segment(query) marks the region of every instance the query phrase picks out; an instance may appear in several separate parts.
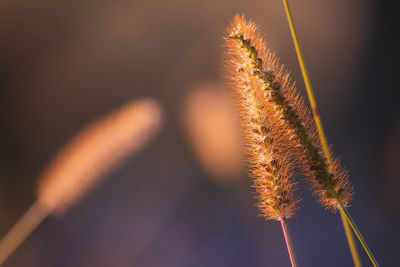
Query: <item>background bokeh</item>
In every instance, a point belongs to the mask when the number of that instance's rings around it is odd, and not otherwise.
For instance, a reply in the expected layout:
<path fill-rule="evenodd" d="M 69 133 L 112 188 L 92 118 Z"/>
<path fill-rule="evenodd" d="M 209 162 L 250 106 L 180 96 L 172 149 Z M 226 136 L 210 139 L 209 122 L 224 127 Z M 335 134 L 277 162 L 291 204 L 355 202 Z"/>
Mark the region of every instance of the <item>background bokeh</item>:
<path fill-rule="evenodd" d="M 23 1 L 1 0 L 0 5 L 0 233 L 1 237 L 34 201 L 37 180 L 42 170 L 68 140 L 88 123 L 132 99 L 155 97 L 164 108 L 162 130 L 148 147 L 111 172 L 106 180 L 98 186 L 62 218 L 49 217 L 3 266 L 288 266 L 289 262 L 279 223 L 266 221 L 256 216 L 250 184 L 236 152 L 236 138 L 230 130 L 236 127 L 226 120 L 229 108 L 217 108 L 227 104 L 221 94 L 225 89 L 223 74 L 223 31 L 235 13 L 245 14 L 259 24 L 271 47 L 292 72 L 300 90 L 304 90 L 282 4 L 279 0 L 220 1 L 100 0 L 27 0 Z M 397 39 L 399 24 L 394 1 L 373 0 L 335 1 L 304 0 L 290 2 L 328 138 L 349 171 L 356 193 L 350 211 L 382 266 L 396 266 L 398 259 L 400 232 L 400 180 L 398 166 L 400 162 L 399 43 Z M 299 191 L 303 200 L 299 212 L 289 222 L 300 266 L 353 266 L 339 217 L 326 211 L 313 198 L 305 185 Z M 206 153 L 201 147 L 208 147 L 212 160 L 207 160 Z M 366 267 L 370 262 L 360 250 Z M 210 117 L 210 126 L 204 116 Z"/>

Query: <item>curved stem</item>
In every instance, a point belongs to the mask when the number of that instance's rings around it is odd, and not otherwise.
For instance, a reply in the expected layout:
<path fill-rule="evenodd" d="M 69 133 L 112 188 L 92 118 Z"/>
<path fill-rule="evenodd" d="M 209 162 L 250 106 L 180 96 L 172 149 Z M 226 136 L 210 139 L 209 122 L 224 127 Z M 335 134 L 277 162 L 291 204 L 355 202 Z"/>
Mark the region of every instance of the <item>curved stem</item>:
<path fill-rule="evenodd" d="M 286 14 L 295 48 L 307 92 L 307 94 L 313 114 L 314 118 L 317 128 L 319 137 L 324 154 L 329 164 L 329 168 L 331 168 L 332 159 L 327 140 L 318 111 L 317 105 L 314 93 L 311 84 L 310 78 L 308 74 L 302 52 L 299 43 L 292 16 L 289 5 L 287 0 L 283 0 Z M 346 235 L 348 243 L 353 259 L 354 265 L 357 267 L 361 267 L 360 258 L 355 244 L 353 235 L 351 231 L 349 231 L 349 225 L 342 212 L 340 212 L 343 225 Z"/>
<path fill-rule="evenodd" d="M 345 217 L 351 226 L 353 230 L 358 238 L 364 249 L 368 255 L 371 261 L 375 267 L 378 267 L 379 265 L 371 251 L 355 223 L 350 214 L 346 208 L 341 201 L 338 201 L 338 204 L 340 209 L 343 213 Z"/>
<path fill-rule="evenodd" d="M 290 234 L 288 228 L 286 219 L 282 219 L 281 222 L 281 224 L 285 239 L 290 259 L 292 266 L 293 267 L 297 267 L 297 261 L 295 255 L 294 249 Z"/>
<path fill-rule="evenodd" d="M 39 202 L 36 201 L 25 213 L 17 222 L 6 234 L 0 242 L 0 267 L 8 258 L 21 244 L 37 227 L 47 216 L 48 212 L 40 206 Z"/>

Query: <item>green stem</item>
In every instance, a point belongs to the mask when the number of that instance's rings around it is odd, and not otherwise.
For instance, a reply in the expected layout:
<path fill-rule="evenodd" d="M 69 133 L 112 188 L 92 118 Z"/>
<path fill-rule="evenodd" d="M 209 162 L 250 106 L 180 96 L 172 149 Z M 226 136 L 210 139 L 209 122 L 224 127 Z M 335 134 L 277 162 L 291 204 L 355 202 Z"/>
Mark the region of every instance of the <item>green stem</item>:
<path fill-rule="evenodd" d="M 283 0 L 288 21 L 291 32 L 292 37 L 294 44 L 300 67 L 304 81 L 308 97 L 310 104 L 314 117 L 322 147 L 323 150 L 328 162 L 331 163 L 332 161 L 329 148 L 324 130 L 323 128 L 321 119 L 318 112 L 316 99 L 312 88 L 310 78 L 307 70 L 305 65 L 305 61 L 303 57 L 302 51 L 299 44 L 298 39 L 293 20 L 289 6 L 287 0 Z"/>
<path fill-rule="evenodd" d="M 284 5 L 286 14 L 295 48 L 304 81 L 307 92 L 307 94 L 313 114 L 315 122 L 317 127 L 318 133 L 324 154 L 329 164 L 329 168 L 331 168 L 332 159 L 320 116 L 319 115 L 316 101 L 314 93 L 312 88 L 310 79 L 299 43 L 292 16 L 290 8 L 287 0 L 283 0 Z M 361 264 L 359 256 L 352 232 L 349 230 L 349 226 L 347 220 L 342 216 L 344 216 L 341 211 L 341 216 L 343 225 L 346 235 L 349 247 L 353 258 L 354 264 L 357 267 L 361 267 Z"/>
<path fill-rule="evenodd" d="M 347 220 L 351 226 L 353 230 L 358 238 L 364 249 L 368 255 L 371 261 L 375 267 L 378 267 L 379 265 L 371 251 L 355 223 L 350 214 L 346 208 L 341 201 L 338 201 L 338 204 L 341 211 L 344 215 Z"/>
<path fill-rule="evenodd" d="M 342 209 L 339 209 L 341 218 L 346 235 L 349 246 L 353 260 L 354 264 L 356 267 L 360 267 L 362 266 L 360 258 L 358 253 L 353 234 L 352 234 L 350 226 L 344 214 L 343 213 Z"/>

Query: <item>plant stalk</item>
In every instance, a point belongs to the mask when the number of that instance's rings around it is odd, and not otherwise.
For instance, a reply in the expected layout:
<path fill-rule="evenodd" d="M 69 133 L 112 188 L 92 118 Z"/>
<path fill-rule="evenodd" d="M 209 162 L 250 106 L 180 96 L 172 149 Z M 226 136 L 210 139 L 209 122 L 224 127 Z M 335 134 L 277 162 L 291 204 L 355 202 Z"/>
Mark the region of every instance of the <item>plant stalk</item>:
<path fill-rule="evenodd" d="M 301 49 L 299 44 L 298 39 L 293 20 L 289 6 L 287 0 L 283 0 L 288 21 L 291 32 L 292 37 L 294 44 L 300 67 L 304 81 L 308 97 L 310 104 L 314 117 L 321 142 L 322 148 L 327 159 L 328 163 L 331 163 L 332 161 L 328 146 L 326 136 L 322 124 L 318 111 L 315 96 L 313 90 L 311 86 L 311 82 L 306 68 L 305 63 Z"/>
<path fill-rule="evenodd" d="M 283 219 L 279 222 L 281 222 L 282 229 L 284 234 L 284 236 L 290 259 L 292 266 L 293 267 L 298 267 L 297 262 L 295 254 L 293 245 L 289 231 L 286 219 Z"/>
<path fill-rule="evenodd" d="M 10 230 L 6 234 L 0 242 L 0 267 L 8 258 L 21 244 L 37 227 L 48 215 L 48 211 L 44 209 L 40 206 L 39 202 L 36 201 L 24 214 Z"/>
<path fill-rule="evenodd" d="M 375 267 L 378 267 L 379 265 L 371 251 L 366 242 L 355 223 L 350 214 L 346 208 L 341 201 L 338 201 L 339 208 L 344 215 L 347 220 L 351 226 L 353 230 L 357 236 L 364 249 L 368 255 L 371 261 Z"/>
<path fill-rule="evenodd" d="M 332 159 L 327 140 L 318 111 L 317 105 L 314 93 L 311 84 L 310 78 L 308 74 L 302 52 L 299 43 L 293 20 L 290 8 L 287 0 L 283 0 L 284 5 L 286 14 L 295 48 L 299 63 L 305 85 L 308 97 L 313 114 L 315 122 L 317 127 L 318 133 L 324 154 L 329 164 L 329 168 L 331 168 Z M 346 235 L 348 243 L 352 256 L 355 267 L 361 267 L 361 263 L 360 259 L 354 239 L 352 232 L 349 229 L 349 225 L 348 220 L 344 218 L 344 215 L 341 211 L 340 213 L 343 225 Z"/>
<path fill-rule="evenodd" d="M 352 257 L 354 264 L 356 267 L 360 267 L 362 266 L 360 258 L 355 241 L 354 237 L 352 233 L 351 228 L 344 215 L 342 209 L 339 209 L 343 225 L 349 245 Z"/>

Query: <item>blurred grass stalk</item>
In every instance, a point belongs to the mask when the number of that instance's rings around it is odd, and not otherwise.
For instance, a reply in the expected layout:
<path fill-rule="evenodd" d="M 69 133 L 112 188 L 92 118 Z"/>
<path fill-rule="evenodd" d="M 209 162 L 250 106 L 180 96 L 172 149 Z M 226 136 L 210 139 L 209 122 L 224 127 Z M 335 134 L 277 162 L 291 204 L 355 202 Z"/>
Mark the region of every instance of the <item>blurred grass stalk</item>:
<path fill-rule="evenodd" d="M 37 190 L 37 200 L 7 233 L 0 243 L 0 266 L 4 263 L 7 259 L 40 224 L 48 215 L 60 216 L 73 206 L 103 178 L 105 174 L 125 160 L 128 156 L 142 149 L 159 130 L 161 117 L 161 107 L 157 101 L 150 99 L 144 99 L 139 101 L 132 101 L 121 108 L 96 121 L 84 129 L 68 143 L 52 161 L 40 177 Z"/>
<path fill-rule="evenodd" d="M 287 0 L 283 0 L 284 5 L 287 18 L 295 48 L 302 74 L 311 108 L 313 113 L 319 136 L 325 156 L 330 164 L 332 163 L 330 151 L 328 146 L 326 137 L 318 111 L 317 106 L 316 100 L 312 89 L 310 79 L 306 68 L 304 59 L 301 51 L 290 8 Z M 338 205 L 340 212 L 347 239 L 353 259 L 355 266 L 360 267 L 362 266 L 352 232 L 351 233 L 349 224 L 350 224 L 364 248 L 374 266 L 379 266 L 376 260 L 361 234 L 357 227 L 355 223 L 352 219 L 348 211 L 341 201 L 338 200 Z"/>
<path fill-rule="evenodd" d="M 45 209 L 40 205 L 39 201 L 36 201 L 24 214 L 17 222 L 7 233 L 1 241 L 0 244 L 0 265 L 2 265 L 7 259 L 19 246 L 23 242 L 41 223 L 49 214 L 49 211 Z"/>

